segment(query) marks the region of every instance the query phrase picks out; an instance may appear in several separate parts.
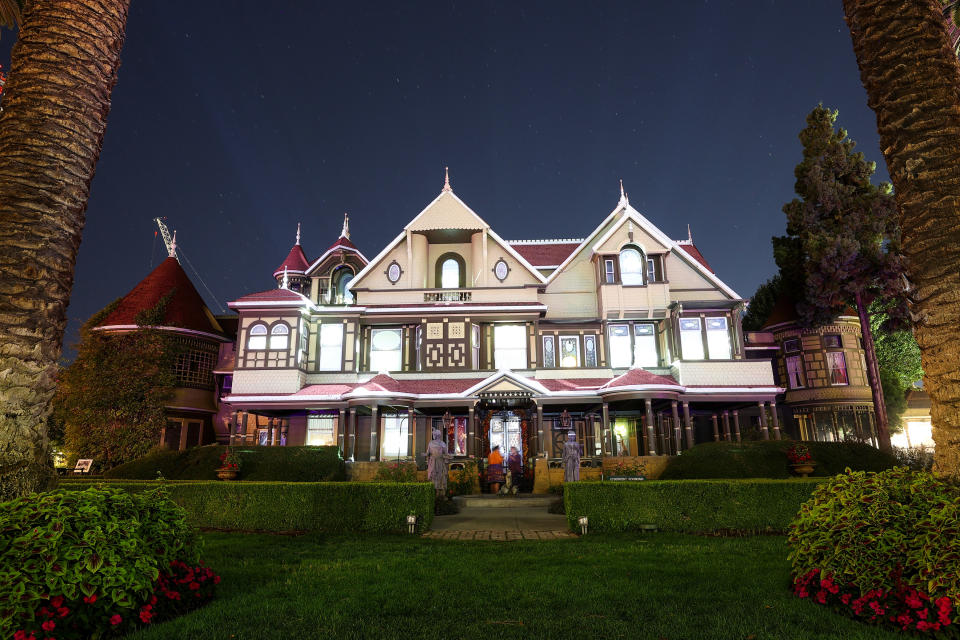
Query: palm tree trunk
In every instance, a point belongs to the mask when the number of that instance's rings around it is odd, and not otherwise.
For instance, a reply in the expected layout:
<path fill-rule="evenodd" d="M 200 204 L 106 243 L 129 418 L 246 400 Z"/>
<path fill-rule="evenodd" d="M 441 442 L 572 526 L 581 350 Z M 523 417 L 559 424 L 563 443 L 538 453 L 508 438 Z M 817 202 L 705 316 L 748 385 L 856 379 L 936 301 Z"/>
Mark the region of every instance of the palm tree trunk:
<path fill-rule="evenodd" d="M 920 348 L 926 386 L 931 398 L 936 472 L 946 475 L 960 475 L 960 340 L 956 339 L 960 326 L 960 121 L 960 66 L 950 46 L 940 0 L 844 0 L 844 8 L 869 105 L 876 113 L 881 144 L 901 214 L 902 239 L 917 341 Z"/>
<path fill-rule="evenodd" d="M 867 375 L 873 399 L 877 435 L 879 448 L 885 451 L 892 451 L 890 437 L 889 426 L 876 355 L 875 346 L 866 305 L 863 301 L 860 291 L 855 294 L 855 300 L 862 331 L 865 359 L 867 367 Z"/>
<path fill-rule="evenodd" d="M 53 477 L 47 441 L 47 424 L 61 349 L 77 251 L 79 246 L 90 185 L 101 146 L 120 59 L 129 0 L 27 0 L 18 40 L 13 48 L 0 123 L 0 303 L 0 501 L 48 487 Z"/>

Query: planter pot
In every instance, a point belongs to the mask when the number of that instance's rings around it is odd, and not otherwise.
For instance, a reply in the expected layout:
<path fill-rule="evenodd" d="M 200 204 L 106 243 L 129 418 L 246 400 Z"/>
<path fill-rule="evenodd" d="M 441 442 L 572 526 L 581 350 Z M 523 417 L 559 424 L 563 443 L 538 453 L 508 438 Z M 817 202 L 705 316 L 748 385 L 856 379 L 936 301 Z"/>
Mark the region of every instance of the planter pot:
<path fill-rule="evenodd" d="M 235 480 L 238 475 L 238 471 L 234 469 L 218 469 L 217 474 L 218 478 L 222 480 Z"/>
<path fill-rule="evenodd" d="M 809 474 L 813 472 L 815 467 L 815 463 L 807 462 L 808 463 L 791 464 L 792 471 L 801 477 L 806 478 Z"/>

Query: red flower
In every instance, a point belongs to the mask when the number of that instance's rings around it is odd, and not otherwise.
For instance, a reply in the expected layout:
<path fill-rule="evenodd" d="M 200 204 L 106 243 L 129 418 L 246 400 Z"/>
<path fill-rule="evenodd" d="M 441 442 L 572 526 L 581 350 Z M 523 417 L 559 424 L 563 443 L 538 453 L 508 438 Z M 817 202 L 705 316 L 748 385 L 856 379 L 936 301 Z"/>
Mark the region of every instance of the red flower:
<path fill-rule="evenodd" d="M 61 618 L 62 618 L 69 614 L 69 608 L 65 607 L 60 607 L 57 611 L 57 612 Z"/>
<path fill-rule="evenodd" d="M 97 599 L 97 595 L 95 593 L 85 597 L 84 596 L 83 601 L 84 603 L 91 604 L 95 603 Z"/>
<path fill-rule="evenodd" d="M 219 575 L 215 575 L 213 578 L 214 584 L 219 584 L 221 580 L 221 578 Z"/>
<path fill-rule="evenodd" d="M 42 629 L 45 631 L 52 631 L 57 628 L 57 623 L 52 620 L 44 620 L 40 627 Z"/>
<path fill-rule="evenodd" d="M 122 617 L 118 614 L 114 614 L 109 620 L 111 625 L 115 626 L 121 623 L 122 619 Z"/>
<path fill-rule="evenodd" d="M 146 623 L 150 623 L 153 614 L 149 611 L 145 610 L 140 610 L 139 616 L 142 622 Z"/>
<path fill-rule="evenodd" d="M 51 599 L 50 603 L 54 608 L 58 608 L 62 606 L 63 601 L 63 597 L 59 595 Z"/>

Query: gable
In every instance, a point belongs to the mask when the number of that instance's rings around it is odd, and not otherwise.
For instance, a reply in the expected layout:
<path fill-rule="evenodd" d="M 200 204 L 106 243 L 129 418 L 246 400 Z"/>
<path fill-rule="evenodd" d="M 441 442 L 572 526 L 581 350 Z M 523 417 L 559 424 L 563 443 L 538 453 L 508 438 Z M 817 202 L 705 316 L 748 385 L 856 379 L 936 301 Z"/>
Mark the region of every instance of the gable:
<path fill-rule="evenodd" d="M 448 229 L 471 230 L 479 230 L 490 227 L 485 222 L 451 191 L 444 191 L 404 228 L 407 230 L 417 232 Z"/>

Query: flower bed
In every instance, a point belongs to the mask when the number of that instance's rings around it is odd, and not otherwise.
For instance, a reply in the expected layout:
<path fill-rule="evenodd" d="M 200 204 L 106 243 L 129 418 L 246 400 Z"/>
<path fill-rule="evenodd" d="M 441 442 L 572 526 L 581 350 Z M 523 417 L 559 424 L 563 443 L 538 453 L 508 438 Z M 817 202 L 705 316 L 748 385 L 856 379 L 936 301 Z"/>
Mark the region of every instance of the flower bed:
<path fill-rule="evenodd" d="M 33 495 L 0 504 L 0 636 L 20 640 L 49 638 L 78 639 L 125 633 L 139 626 L 174 617 L 203 604 L 212 598 L 219 578 L 199 561 L 199 546 L 192 529 L 186 524 L 186 514 L 160 489 L 133 494 L 116 489 L 99 487 L 78 491 L 57 491 Z"/>
<path fill-rule="evenodd" d="M 954 622 L 960 602 L 960 488 L 926 473 L 915 473 L 903 467 L 877 473 L 847 472 L 822 485 L 803 506 L 790 528 L 789 542 L 792 548 L 793 590 L 798 597 L 805 598 L 865 621 L 913 631 L 960 637 L 960 630 Z"/>

